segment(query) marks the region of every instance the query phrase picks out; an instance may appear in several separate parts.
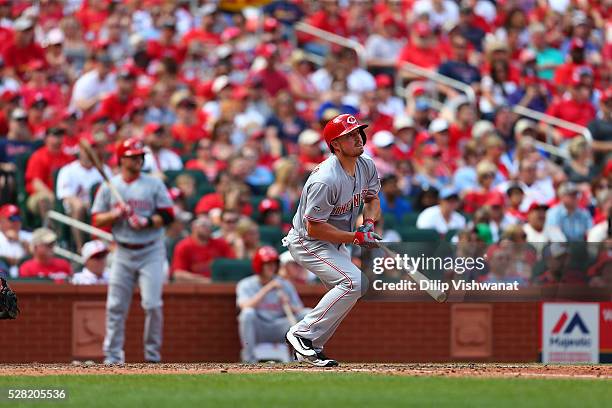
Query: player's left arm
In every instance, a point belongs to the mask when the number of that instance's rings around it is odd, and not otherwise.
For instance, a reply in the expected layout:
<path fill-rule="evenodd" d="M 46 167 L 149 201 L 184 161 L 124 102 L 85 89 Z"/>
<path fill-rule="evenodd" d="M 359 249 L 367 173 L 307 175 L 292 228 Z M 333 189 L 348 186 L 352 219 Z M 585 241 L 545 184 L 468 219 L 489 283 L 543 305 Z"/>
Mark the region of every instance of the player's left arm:
<path fill-rule="evenodd" d="M 173 202 L 167 189 L 163 182 L 159 181 L 157 193 L 155 199 L 155 213 L 151 216 L 152 228 L 160 228 L 173 222 L 174 220 L 174 213 Z"/>

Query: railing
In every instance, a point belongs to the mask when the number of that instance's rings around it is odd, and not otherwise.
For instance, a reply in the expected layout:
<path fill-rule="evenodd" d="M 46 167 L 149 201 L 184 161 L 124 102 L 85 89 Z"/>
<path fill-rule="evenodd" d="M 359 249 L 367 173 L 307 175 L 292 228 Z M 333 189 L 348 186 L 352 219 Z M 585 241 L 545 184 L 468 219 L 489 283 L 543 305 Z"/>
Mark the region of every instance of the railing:
<path fill-rule="evenodd" d="M 294 27 L 295 30 L 318 38 L 323 41 L 332 43 L 347 48 L 353 49 L 357 55 L 360 67 L 366 67 L 365 47 L 358 42 L 338 35 L 318 28 L 303 22 L 297 22 Z"/>
<path fill-rule="evenodd" d="M 113 242 L 114 240 L 113 235 L 108 232 L 92 226 L 81 221 L 65 215 L 55 211 L 48 211 L 48 217 L 53 220 L 62 223 L 90 234 L 109 242 Z"/>
<path fill-rule="evenodd" d="M 473 89 L 469 85 L 438 73 L 404 61 L 397 73 L 398 77 L 396 81 L 396 90 L 399 94 L 403 94 L 401 73 L 405 72 L 417 75 L 447 86 L 460 91 L 463 92 L 471 103 L 476 103 L 476 95 Z"/>
<path fill-rule="evenodd" d="M 514 113 L 558 127 L 563 128 L 584 136 L 586 140 L 590 143 L 593 141 L 592 136 L 588 128 L 545 114 L 525 107 L 520 105 L 516 105 L 511 109 Z"/>

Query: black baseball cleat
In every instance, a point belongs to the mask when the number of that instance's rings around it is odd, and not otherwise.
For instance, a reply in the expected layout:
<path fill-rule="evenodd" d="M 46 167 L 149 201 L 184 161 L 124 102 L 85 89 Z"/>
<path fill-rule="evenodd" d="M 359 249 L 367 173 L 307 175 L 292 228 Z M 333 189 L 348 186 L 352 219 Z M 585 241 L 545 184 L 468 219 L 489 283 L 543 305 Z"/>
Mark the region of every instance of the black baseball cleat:
<path fill-rule="evenodd" d="M 316 356 L 303 356 L 297 353 L 294 353 L 295 357 L 298 362 L 305 362 L 317 367 L 335 367 L 340 364 L 335 360 L 331 359 L 326 356 L 321 352 L 317 352 Z"/>
<path fill-rule="evenodd" d="M 316 356 L 317 353 L 314 349 L 311 340 L 300 337 L 293 334 L 291 328 L 286 334 L 286 340 L 289 345 L 294 349 L 296 353 L 306 357 L 311 357 Z"/>

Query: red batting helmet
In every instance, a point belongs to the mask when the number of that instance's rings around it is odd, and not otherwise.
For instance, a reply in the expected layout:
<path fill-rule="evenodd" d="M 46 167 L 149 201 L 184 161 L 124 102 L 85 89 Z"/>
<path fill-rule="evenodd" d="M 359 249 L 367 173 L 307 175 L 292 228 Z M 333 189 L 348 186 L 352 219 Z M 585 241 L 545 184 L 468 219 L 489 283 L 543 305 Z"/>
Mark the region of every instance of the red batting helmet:
<path fill-rule="evenodd" d="M 252 261 L 252 268 L 256 274 L 260 274 L 263 268 L 263 264 L 269 262 L 279 262 L 279 257 L 278 253 L 274 247 L 270 246 L 263 246 L 258 249 L 255 254 Z"/>
<path fill-rule="evenodd" d="M 135 138 L 129 138 L 119 143 L 117 147 L 116 152 L 118 158 L 124 157 L 144 155 L 145 154 L 143 142 L 139 139 Z"/>
<path fill-rule="evenodd" d="M 363 143 L 366 144 L 366 135 L 363 130 L 369 125 L 359 123 L 355 116 L 348 114 L 341 114 L 330 120 L 326 125 L 323 131 L 323 135 L 326 142 L 332 153 L 334 152 L 331 142 L 336 139 L 351 132 L 356 129 L 358 129 L 362 137 Z"/>

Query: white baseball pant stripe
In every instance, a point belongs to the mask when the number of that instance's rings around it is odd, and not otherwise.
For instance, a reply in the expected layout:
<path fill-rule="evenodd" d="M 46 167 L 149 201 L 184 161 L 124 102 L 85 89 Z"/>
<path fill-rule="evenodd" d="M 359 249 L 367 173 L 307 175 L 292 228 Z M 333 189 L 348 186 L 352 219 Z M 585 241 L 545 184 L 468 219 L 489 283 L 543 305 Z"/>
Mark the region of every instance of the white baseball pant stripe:
<path fill-rule="evenodd" d="M 341 322 L 362 295 L 362 288 L 368 288 L 362 281 L 362 273 L 351 261 L 350 252 L 345 245 L 336 245 L 323 241 L 308 241 L 291 234 L 287 238 L 288 248 L 295 261 L 318 276 L 321 281 L 330 289 L 321 299 L 315 308 L 294 326 L 296 335 L 311 340 L 315 349 L 322 350 L 325 344 L 334 333 Z"/>

